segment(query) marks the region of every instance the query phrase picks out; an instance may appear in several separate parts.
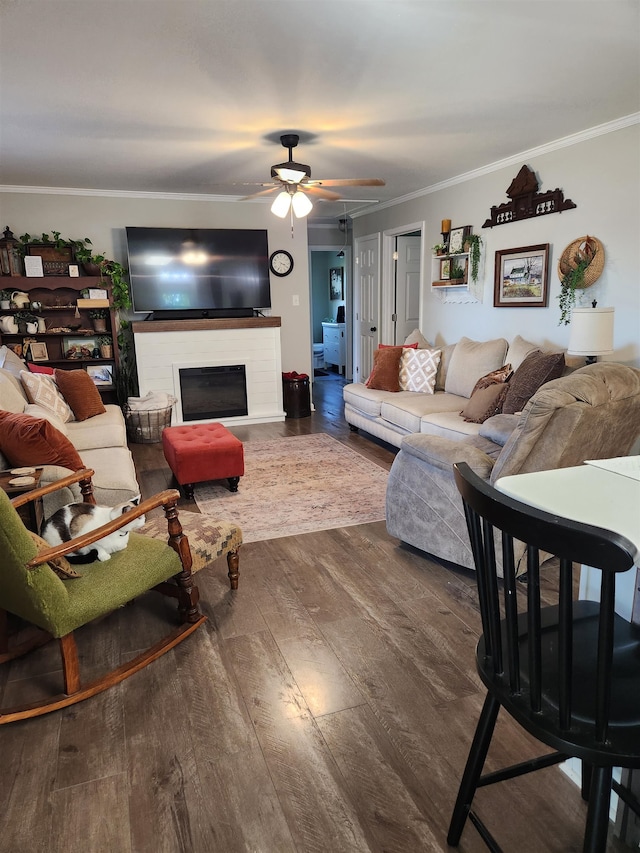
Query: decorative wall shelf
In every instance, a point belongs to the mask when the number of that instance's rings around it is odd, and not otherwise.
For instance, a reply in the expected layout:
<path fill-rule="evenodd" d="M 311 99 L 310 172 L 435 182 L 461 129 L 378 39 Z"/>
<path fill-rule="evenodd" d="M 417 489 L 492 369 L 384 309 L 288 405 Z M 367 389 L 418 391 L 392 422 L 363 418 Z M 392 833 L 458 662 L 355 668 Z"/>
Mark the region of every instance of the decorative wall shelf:
<path fill-rule="evenodd" d="M 505 204 L 491 206 L 490 216 L 483 224 L 483 228 L 500 225 L 576 208 L 576 204 L 570 199 L 565 199 L 563 191 L 558 188 L 544 193 L 538 193 L 538 181 L 533 171 L 524 164 L 505 193 L 511 200 Z"/>

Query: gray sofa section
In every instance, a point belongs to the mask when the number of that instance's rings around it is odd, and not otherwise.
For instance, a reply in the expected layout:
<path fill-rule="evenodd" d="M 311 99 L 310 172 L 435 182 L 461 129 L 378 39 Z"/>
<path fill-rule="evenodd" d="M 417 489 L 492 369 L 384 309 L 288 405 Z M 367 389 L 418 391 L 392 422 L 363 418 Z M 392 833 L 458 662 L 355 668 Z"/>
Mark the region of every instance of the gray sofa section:
<path fill-rule="evenodd" d="M 477 435 L 456 439 L 436 435 L 414 434 L 404 438 L 389 475 L 386 500 L 387 531 L 402 541 L 439 558 L 469 568 L 474 568 L 462 506 L 454 481 L 452 467 L 455 462 L 465 461 L 484 479 L 492 483 L 503 476 L 579 465 L 588 459 L 610 458 L 629 454 L 640 433 L 640 370 L 622 364 L 604 362 L 586 366 L 543 385 L 529 401 L 520 414 L 495 416 L 481 424 Z"/>

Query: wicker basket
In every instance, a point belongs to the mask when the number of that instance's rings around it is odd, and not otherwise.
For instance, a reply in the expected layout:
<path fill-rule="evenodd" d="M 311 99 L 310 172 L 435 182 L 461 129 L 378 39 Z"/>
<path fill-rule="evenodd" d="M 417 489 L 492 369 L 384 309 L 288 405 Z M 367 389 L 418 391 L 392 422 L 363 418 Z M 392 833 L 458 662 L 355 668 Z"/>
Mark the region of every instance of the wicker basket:
<path fill-rule="evenodd" d="M 571 269 L 575 269 L 579 261 L 591 255 L 591 260 L 584 272 L 584 281 L 580 289 L 588 288 L 602 275 L 605 259 L 605 254 L 602 242 L 596 238 L 586 235 L 575 240 L 566 247 L 561 256 L 558 263 L 558 275 L 561 281 Z"/>
<path fill-rule="evenodd" d="M 128 439 L 134 443 L 156 443 L 161 441 L 163 429 L 171 425 L 172 406 L 153 410 L 137 410 L 125 409 L 126 428 Z"/>

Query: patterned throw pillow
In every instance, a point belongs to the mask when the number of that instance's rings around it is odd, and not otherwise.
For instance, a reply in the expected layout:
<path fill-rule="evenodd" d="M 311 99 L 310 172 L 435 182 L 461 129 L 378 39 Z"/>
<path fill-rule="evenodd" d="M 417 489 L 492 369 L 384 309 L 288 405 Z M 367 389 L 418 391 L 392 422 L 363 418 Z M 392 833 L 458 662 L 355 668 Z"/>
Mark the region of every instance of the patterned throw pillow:
<path fill-rule="evenodd" d="M 478 391 L 497 383 L 503 383 L 508 382 L 513 373 L 510 362 L 500 368 L 490 372 L 479 379 L 473 389 L 471 396 Z"/>
<path fill-rule="evenodd" d="M 63 424 L 75 419 L 71 409 L 59 391 L 53 377 L 45 374 L 33 374 L 26 371 L 21 371 L 20 379 L 30 402 L 38 405 L 52 412 Z"/>
<path fill-rule="evenodd" d="M 58 577 L 64 580 L 71 579 L 80 578 L 82 575 L 75 570 L 64 556 L 61 556 L 48 560 L 48 564 Z M 29 535 L 38 548 L 38 555 L 51 547 L 46 541 L 32 531 L 28 531 Z"/>
<path fill-rule="evenodd" d="M 399 379 L 400 390 L 412 391 L 432 394 L 434 393 L 437 371 L 442 351 L 438 349 L 405 349 L 401 357 Z"/>

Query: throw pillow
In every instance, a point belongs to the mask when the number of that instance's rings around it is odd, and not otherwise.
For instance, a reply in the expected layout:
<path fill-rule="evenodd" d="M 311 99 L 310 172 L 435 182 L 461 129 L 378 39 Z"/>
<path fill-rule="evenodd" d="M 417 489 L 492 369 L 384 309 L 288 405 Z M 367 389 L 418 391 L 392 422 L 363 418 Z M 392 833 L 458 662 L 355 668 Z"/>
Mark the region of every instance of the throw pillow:
<path fill-rule="evenodd" d="M 542 385 L 549 381 L 560 377 L 565 367 L 564 352 L 546 354 L 538 350 L 528 355 L 516 371 L 508 384 L 508 392 L 504 400 L 502 411 L 506 414 L 513 414 L 522 410 L 528 401 Z"/>
<path fill-rule="evenodd" d="M 17 378 L 19 378 L 21 371 L 25 370 L 26 363 L 20 358 L 10 349 L 6 346 L 2 346 L 0 349 L 0 367 L 1 367 L 9 372 Z"/>
<path fill-rule="evenodd" d="M 503 402 L 508 390 L 508 385 L 505 383 L 493 383 L 476 391 L 475 391 L 462 411 L 461 414 L 465 422 L 482 424 L 487 419 L 501 412 Z"/>
<path fill-rule="evenodd" d="M 37 418 L 23 414 L 0 411 L 0 451 L 7 459 L 10 466 L 58 465 L 75 471 L 85 466 L 72 443 L 48 421 L 43 418 Z"/>
<path fill-rule="evenodd" d="M 77 421 L 83 421 L 93 416 L 105 413 L 106 411 L 99 392 L 93 381 L 85 370 L 65 370 L 55 369 L 55 381 L 65 400 L 70 406 Z"/>
<path fill-rule="evenodd" d="M 445 383 L 445 392 L 469 398 L 477 381 L 481 377 L 505 364 L 505 356 L 507 348 L 507 342 L 503 339 L 499 339 L 483 342 L 474 341 L 463 336 L 455 347 L 447 373 Z"/>
<path fill-rule="evenodd" d="M 379 349 L 395 349 L 393 348 L 408 349 L 406 348 L 414 349 L 418 348 L 418 343 L 416 340 L 415 342 L 408 344 L 403 343 L 402 345 L 391 345 L 379 344 Z"/>
<path fill-rule="evenodd" d="M 59 391 L 53 377 L 45 374 L 33 374 L 23 370 L 20 374 L 20 378 L 30 403 L 37 404 L 51 411 L 64 424 L 73 419 L 73 412 Z"/>
<path fill-rule="evenodd" d="M 373 390 L 382 390 L 396 392 L 400 391 L 399 384 L 399 370 L 401 357 L 403 348 L 400 346 L 382 346 L 373 353 L 374 358 L 373 367 L 370 375 L 365 385 Z"/>
<path fill-rule="evenodd" d="M 404 342 L 403 346 L 407 347 L 415 345 L 420 349 L 430 349 L 431 345 L 422 334 L 419 329 L 414 329 L 408 336 Z"/>
<path fill-rule="evenodd" d="M 64 556 L 60 556 L 49 560 L 48 564 L 58 577 L 64 580 L 69 579 L 74 579 L 82 576 L 75 570 Z M 38 555 L 51 547 L 45 540 L 32 531 L 27 531 L 38 548 Z"/>
<path fill-rule="evenodd" d="M 487 374 L 479 379 L 473 389 L 471 397 L 479 390 L 488 387 L 493 384 L 507 382 L 513 373 L 510 362 L 500 368 Z"/>
<path fill-rule="evenodd" d="M 441 354 L 440 349 L 405 349 L 402 354 L 400 362 L 399 381 L 400 390 L 434 394 L 436 376 Z"/>
<path fill-rule="evenodd" d="M 27 366 L 30 373 L 52 375 L 54 374 L 54 369 L 46 365 L 42 365 L 31 362 L 27 362 Z"/>
<path fill-rule="evenodd" d="M 539 345 L 529 342 L 524 339 L 519 335 L 517 335 L 509 345 L 506 358 L 506 361 L 511 363 L 514 370 L 517 370 L 520 365 L 530 353 L 540 350 Z"/>

